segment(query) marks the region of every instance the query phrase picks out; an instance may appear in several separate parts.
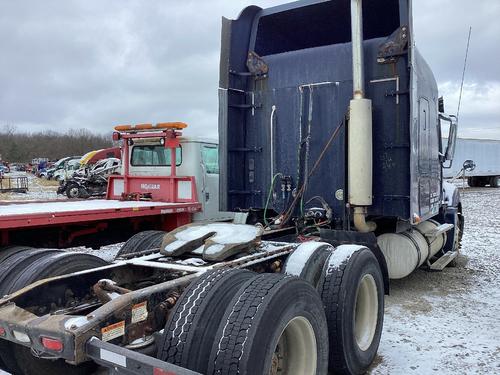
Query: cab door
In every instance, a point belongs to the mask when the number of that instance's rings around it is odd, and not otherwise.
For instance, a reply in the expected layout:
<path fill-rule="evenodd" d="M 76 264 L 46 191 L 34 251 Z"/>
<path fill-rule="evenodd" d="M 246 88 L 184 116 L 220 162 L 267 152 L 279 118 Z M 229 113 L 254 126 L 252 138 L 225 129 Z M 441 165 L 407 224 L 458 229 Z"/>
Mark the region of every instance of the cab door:
<path fill-rule="evenodd" d="M 419 115 L 418 120 L 419 124 L 418 149 L 418 169 L 419 191 L 419 200 L 420 216 L 425 219 L 431 214 L 431 158 L 430 135 L 431 126 L 430 121 L 430 110 L 429 101 L 425 98 L 421 97 L 419 101 Z"/>
<path fill-rule="evenodd" d="M 209 143 L 200 143 L 201 161 L 201 181 L 197 181 L 197 183 L 201 183 L 201 193 L 199 197 L 200 202 L 202 203 L 203 211 L 195 215 L 194 219 L 197 221 L 203 220 L 204 221 L 227 220 L 232 219 L 232 213 L 226 212 L 220 212 L 219 207 L 219 158 L 218 145 Z"/>

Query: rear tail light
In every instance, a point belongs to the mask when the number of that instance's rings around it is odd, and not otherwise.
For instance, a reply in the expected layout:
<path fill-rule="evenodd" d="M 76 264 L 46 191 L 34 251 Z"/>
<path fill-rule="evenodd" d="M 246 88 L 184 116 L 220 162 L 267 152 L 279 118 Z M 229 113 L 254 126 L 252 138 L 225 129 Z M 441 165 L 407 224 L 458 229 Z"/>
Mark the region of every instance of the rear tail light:
<path fill-rule="evenodd" d="M 6 335 L 6 332 L 4 328 L 2 327 L 0 327 L 0 337 L 2 337 Z"/>
<path fill-rule="evenodd" d="M 63 342 L 59 339 L 50 338 L 46 337 L 41 337 L 41 340 L 43 347 L 49 350 L 57 352 L 62 352 L 63 350 Z"/>
<path fill-rule="evenodd" d="M 176 375 L 176 373 L 159 368 L 154 368 L 153 373 L 153 375 Z"/>

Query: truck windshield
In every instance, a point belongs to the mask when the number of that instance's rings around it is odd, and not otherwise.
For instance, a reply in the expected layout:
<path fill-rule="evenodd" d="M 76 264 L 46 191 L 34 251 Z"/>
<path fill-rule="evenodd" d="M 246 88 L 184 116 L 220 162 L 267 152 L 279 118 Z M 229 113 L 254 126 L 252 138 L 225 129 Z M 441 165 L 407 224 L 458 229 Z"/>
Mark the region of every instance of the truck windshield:
<path fill-rule="evenodd" d="M 171 166 L 171 150 L 168 148 L 166 148 L 162 145 L 137 145 L 139 146 L 134 146 L 132 150 L 131 163 L 132 166 Z M 180 147 L 176 149 L 176 166 L 180 166 L 182 162 L 182 148 Z"/>

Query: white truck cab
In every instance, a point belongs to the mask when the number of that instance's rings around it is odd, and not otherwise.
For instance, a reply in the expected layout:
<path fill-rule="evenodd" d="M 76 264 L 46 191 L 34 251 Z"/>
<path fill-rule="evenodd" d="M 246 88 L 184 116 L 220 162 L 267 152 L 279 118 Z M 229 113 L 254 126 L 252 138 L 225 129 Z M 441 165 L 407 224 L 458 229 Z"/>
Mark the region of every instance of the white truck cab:
<path fill-rule="evenodd" d="M 180 147 L 176 149 L 176 173 L 180 176 L 194 176 L 196 183 L 197 197 L 202 206 L 201 212 L 194 213 L 193 221 L 209 221 L 232 220 L 233 214 L 229 212 L 220 212 L 219 207 L 219 197 L 218 193 L 219 179 L 219 162 L 218 143 L 215 139 L 191 137 L 180 137 Z M 134 176 L 163 176 L 170 175 L 170 150 L 162 145 L 159 139 L 136 139 L 130 147 L 129 160 L 129 175 Z"/>

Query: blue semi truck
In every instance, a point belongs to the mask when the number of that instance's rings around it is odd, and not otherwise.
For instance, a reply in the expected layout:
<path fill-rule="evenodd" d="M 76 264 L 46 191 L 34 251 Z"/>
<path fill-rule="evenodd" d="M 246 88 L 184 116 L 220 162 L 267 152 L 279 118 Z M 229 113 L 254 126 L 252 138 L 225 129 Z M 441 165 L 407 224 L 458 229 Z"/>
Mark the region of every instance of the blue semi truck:
<path fill-rule="evenodd" d="M 458 252 L 463 221 L 459 191 L 443 181 L 443 167 L 453 161 L 457 122 L 445 113 L 432 72 L 415 46 L 411 0 L 333 1 L 305 0 L 266 9 L 255 6 L 246 7 L 236 20 L 222 19 L 219 104 L 220 194 L 221 210 L 237 212 L 234 223 L 195 223 L 167 233 L 141 232 L 125 243 L 114 263 L 97 266 L 95 259 L 80 259 L 82 271 L 49 279 L 53 257 L 36 263 L 26 249 L 8 249 L 0 263 L 0 293 L 0 355 L 4 367 L 23 374 L 90 373 L 100 366 L 122 374 L 356 374 L 365 373 L 377 354 L 383 325 L 384 297 L 389 291 L 389 280 L 405 277 L 419 267 L 438 270 L 453 261 Z M 27 254 L 15 269 L 22 277 L 11 275 L 8 254 Z M 442 144 L 441 124 L 449 123 L 448 143 Z"/>

